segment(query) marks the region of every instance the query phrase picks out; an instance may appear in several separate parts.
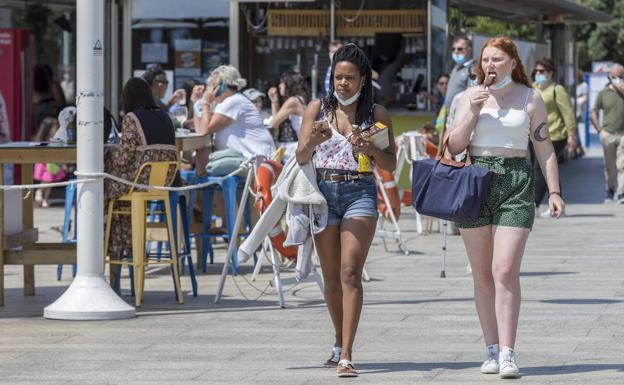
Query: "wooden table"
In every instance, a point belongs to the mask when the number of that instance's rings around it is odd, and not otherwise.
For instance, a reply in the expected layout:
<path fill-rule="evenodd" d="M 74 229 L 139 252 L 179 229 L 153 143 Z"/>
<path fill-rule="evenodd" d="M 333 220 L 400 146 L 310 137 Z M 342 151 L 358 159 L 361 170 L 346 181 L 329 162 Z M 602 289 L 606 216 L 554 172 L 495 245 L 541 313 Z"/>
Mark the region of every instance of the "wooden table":
<path fill-rule="evenodd" d="M 4 192 L 0 189 L 0 306 L 4 305 L 4 265 L 24 265 L 24 295 L 35 295 L 34 265 L 43 264 L 51 265 L 76 263 L 76 243 L 38 243 L 38 231 L 34 227 L 32 193 L 22 201 L 22 231 L 16 234 L 4 235 Z M 39 142 L 14 142 L 0 145 L 0 184 L 4 179 L 4 164 L 12 164 L 19 165 L 21 169 L 21 184 L 33 184 L 33 165 L 41 162 L 67 164 L 76 163 L 76 146 L 56 143 L 43 145 Z M 193 151 L 212 146 L 212 136 L 192 133 L 184 135 L 176 135 L 176 145 L 179 151 Z M 9 216 L 11 211 L 6 211 Z M 21 246 L 20 250 L 14 249 Z"/>
<path fill-rule="evenodd" d="M 204 134 L 204 135 L 196 133 L 180 134 L 176 132 L 176 146 L 179 152 L 186 151 L 193 151 L 205 148 L 210 148 L 213 144 L 212 135 L 208 134 Z"/>
<path fill-rule="evenodd" d="M 0 189 L 0 236 L 2 236 L 0 247 L 0 305 L 4 305 L 4 265 L 24 265 L 24 295 L 35 295 L 34 265 L 41 264 L 71 264 L 76 263 L 76 245 L 60 243 L 38 243 L 38 233 L 33 222 L 33 212 L 32 193 L 22 201 L 22 232 L 6 236 L 4 234 L 4 192 Z M 0 145 L 0 181 L 4 180 L 4 164 L 13 164 L 21 166 L 21 184 L 33 184 L 33 165 L 40 162 L 55 163 L 76 163 L 76 145 L 52 144 L 44 146 L 37 146 L 38 142 L 14 142 Z M 21 246 L 21 251 L 13 249 Z"/>

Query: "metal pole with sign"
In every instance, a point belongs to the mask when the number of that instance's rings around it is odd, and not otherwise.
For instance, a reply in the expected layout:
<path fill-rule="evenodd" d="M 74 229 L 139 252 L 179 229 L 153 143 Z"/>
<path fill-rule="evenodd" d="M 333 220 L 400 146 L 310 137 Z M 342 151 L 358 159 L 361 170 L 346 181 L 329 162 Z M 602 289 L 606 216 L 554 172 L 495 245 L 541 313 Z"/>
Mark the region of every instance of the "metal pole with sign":
<path fill-rule="evenodd" d="M 44 318 L 71 320 L 105 320 L 130 318 L 135 316 L 135 309 L 116 295 L 104 278 L 103 233 L 103 179 L 97 181 L 79 184 L 77 192 L 77 222 L 81 224 L 77 229 L 77 275 L 67 291 L 58 299 L 44 309 Z M 104 0 L 77 0 L 77 95 L 76 99 L 77 111 L 77 161 L 78 173 L 103 172 L 103 117 L 104 57 L 103 53 L 104 17 Z M 78 180 L 86 178 L 78 176 Z"/>

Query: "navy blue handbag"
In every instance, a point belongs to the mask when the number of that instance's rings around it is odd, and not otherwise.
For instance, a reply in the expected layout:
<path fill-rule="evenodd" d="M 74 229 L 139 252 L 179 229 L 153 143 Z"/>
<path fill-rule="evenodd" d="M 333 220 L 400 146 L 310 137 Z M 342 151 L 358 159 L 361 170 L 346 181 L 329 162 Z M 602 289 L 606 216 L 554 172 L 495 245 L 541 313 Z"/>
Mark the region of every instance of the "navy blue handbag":
<path fill-rule="evenodd" d="M 477 219 L 488 192 L 493 172 L 483 167 L 473 165 L 469 152 L 465 163 L 439 157 L 435 159 L 426 159 L 413 161 L 412 178 L 412 197 L 413 205 L 420 214 L 456 222 L 463 222 Z M 444 155 L 448 140 L 444 143 L 441 153 Z"/>

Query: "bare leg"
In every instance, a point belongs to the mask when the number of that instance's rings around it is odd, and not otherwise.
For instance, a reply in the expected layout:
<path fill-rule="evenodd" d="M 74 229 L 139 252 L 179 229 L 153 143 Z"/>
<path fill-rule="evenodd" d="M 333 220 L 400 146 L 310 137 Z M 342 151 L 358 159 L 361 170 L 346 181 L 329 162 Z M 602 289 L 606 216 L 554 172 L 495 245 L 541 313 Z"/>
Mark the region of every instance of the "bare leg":
<path fill-rule="evenodd" d="M 493 242 L 493 259 L 492 270 L 496 293 L 495 299 L 496 318 L 498 322 L 499 345 L 514 348 L 521 300 L 521 291 L 519 277 L 520 266 L 529 233 L 529 229 L 501 226 L 496 226 L 492 228 Z"/>
<path fill-rule="evenodd" d="M 343 319 L 342 290 L 340 278 L 340 230 L 337 224 L 332 226 L 327 226 L 325 230 L 315 236 L 315 242 L 320 261 L 324 284 L 324 297 L 335 331 L 335 346 L 342 347 L 342 325 Z"/>
<path fill-rule="evenodd" d="M 42 203 L 42 207 L 49 207 L 49 203 L 48 200 L 51 194 L 51 188 L 49 187 L 45 187 L 47 188 L 42 188 L 42 192 L 43 198 Z"/>
<path fill-rule="evenodd" d="M 340 359 L 352 360 L 352 348 L 361 312 L 363 300 L 362 273 L 367 254 L 374 235 L 377 217 L 357 217 L 344 219 L 340 227 L 341 261 L 340 273 L 343 293 L 343 322 L 342 326 L 343 332 L 343 348 Z"/>
<path fill-rule="evenodd" d="M 495 287 L 492 272 L 493 247 L 492 244 L 492 226 L 485 226 L 477 228 L 464 228 L 460 229 L 463 241 L 465 245 L 472 270 L 474 285 L 475 304 L 484 336 L 486 346 L 498 343 L 498 333 L 497 320 L 495 310 Z"/>

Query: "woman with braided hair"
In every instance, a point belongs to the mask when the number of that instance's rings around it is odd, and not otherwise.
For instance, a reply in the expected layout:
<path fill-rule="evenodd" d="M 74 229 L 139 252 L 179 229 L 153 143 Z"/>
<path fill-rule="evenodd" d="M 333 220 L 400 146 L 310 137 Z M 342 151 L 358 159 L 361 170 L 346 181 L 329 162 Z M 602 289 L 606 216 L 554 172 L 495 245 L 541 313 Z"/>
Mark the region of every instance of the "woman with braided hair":
<path fill-rule="evenodd" d="M 363 303 L 362 271 L 375 230 L 378 215 L 377 206 L 377 192 L 372 169 L 375 165 L 392 172 L 396 165 L 394 139 L 391 120 L 386 109 L 373 103 L 372 91 L 371 66 L 364 52 L 354 44 L 347 44 L 336 51 L 332 62 L 329 94 L 325 99 L 312 101 L 304 113 L 296 156 L 300 165 L 312 161 L 317 173 L 317 183 L 328 203 L 328 222 L 325 230 L 315 236 L 315 240 L 324 278 L 324 296 L 335 331 L 335 342 L 331 357 L 325 362 L 325 366 L 336 366 L 338 377 L 356 377 L 357 372 L 352 362 L 352 349 Z M 375 121 L 386 125 L 390 146 L 383 151 L 369 141 L 360 137 L 359 132 L 371 126 Z"/>

